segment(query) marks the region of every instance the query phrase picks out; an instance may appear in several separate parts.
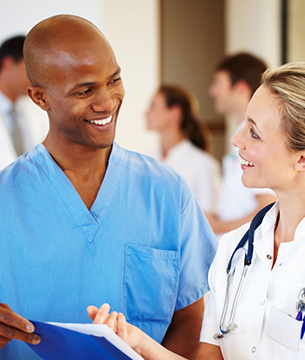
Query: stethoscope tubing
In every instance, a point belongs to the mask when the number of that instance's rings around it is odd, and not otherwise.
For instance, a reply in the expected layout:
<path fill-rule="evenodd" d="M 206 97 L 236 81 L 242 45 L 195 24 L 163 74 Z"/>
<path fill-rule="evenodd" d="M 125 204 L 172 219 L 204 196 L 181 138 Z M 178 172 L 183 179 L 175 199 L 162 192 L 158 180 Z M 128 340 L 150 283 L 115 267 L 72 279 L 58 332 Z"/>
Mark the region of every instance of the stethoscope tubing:
<path fill-rule="evenodd" d="M 225 299 L 221 317 L 219 325 L 220 333 L 217 333 L 214 335 L 214 339 L 218 339 L 238 328 L 237 324 L 233 324 L 235 316 L 238 299 L 241 292 L 242 286 L 247 273 L 247 271 L 252 262 L 253 252 L 254 233 L 257 227 L 261 224 L 263 219 L 266 214 L 271 208 L 275 203 L 273 203 L 268 205 L 262 209 L 256 214 L 251 223 L 249 228 L 240 241 L 233 252 L 228 264 L 226 272 L 227 272 L 227 283 Z M 248 250 L 245 256 L 244 266 L 234 299 L 231 310 L 228 325 L 224 329 L 224 324 L 227 313 L 228 307 L 229 292 L 230 284 L 234 275 L 235 269 L 232 270 L 232 262 L 235 254 L 238 250 L 244 246 L 248 240 Z"/>

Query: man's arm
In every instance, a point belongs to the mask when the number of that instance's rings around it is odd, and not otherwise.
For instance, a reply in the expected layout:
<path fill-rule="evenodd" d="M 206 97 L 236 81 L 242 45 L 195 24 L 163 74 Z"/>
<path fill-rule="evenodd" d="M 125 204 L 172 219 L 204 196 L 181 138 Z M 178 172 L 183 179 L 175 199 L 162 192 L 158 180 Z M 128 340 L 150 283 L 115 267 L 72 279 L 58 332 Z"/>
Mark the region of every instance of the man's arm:
<path fill-rule="evenodd" d="M 4 304 L 0 304 L 0 349 L 4 348 L 5 345 L 13 339 L 25 341 L 34 344 L 38 344 L 40 341 L 39 335 L 33 334 L 34 330 L 34 327 L 32 323 L 13 312 L 8 305 Z"/>
<path fill-rule="evenodd" d="M 276 201 L 277 199 L 274 195 L 266 194 L 262 194 L 260 195 L 256 195 L 256 197 L 258 201 L 258 206 L 255 210 L 255 211 L 248 215 L 242 218 L 236 220 L 230 221 L 221 221 L 217 216 L 208 214 L 205 214 L 208 221 L 215 234 L 222 233 L 226 233 L 230 231 L 238 228 L 244 224 L 250 222 L 259 210 L 271 203 Z"/>
<path fill-rule="evenodd" d="M 196 360 L 224 360 L 224 359 L 221 352 L 220 347 L 212 344 L 204 343 L 200 343 L 200 345 L 198 355 L 196 358 Z"/>
<path fill-rule="evenodd" d="M 177 354 L 178 354 L 188 359 L 195 359 L 198 351 L 199 345 L 199 340 L 202 323 L 204 308 L 204 302 L 203 298 L 201 298 L 189 306 L 175 312 L 173 316 L 172 321 L 166 333 L 162 343 L 163 346 Z"/>

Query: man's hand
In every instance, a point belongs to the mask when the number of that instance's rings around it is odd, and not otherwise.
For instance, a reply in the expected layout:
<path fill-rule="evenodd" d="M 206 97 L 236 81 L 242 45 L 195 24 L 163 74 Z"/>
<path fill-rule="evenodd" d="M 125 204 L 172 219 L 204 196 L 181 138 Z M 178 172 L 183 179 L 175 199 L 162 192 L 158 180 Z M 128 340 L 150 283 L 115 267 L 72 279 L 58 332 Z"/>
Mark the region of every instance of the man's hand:
<path fill-rule="evenodd" d="M 0 349 L 5 348 L 3 347 L 13 339 L 19 340 L 31 343 L 37 345 L 40 341 L 40 337 L 33 333 L 35 329 L 32 323 L 13 312 L 8 305 L 0 303 Z"/>

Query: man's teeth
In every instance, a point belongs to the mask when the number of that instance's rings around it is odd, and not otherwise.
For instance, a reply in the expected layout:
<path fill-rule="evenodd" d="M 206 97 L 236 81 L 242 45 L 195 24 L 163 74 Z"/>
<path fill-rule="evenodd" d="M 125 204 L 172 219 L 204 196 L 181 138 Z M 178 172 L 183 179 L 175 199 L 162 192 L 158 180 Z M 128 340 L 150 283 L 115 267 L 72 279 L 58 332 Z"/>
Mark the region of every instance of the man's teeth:
<path fill-rule="evenodd" d="M 240 163 L 243 165 L 250 166 L 254 166 L 252 163 L 245 160 L 241 158 L 240 159 Z"/>
<path fill-rule="evenodd" d="M 90 123 L 98 125 L 105 125 L 111 122 L 112 116 L 111 116 L 107 118 L 102 120 L 89 120 Z"/>

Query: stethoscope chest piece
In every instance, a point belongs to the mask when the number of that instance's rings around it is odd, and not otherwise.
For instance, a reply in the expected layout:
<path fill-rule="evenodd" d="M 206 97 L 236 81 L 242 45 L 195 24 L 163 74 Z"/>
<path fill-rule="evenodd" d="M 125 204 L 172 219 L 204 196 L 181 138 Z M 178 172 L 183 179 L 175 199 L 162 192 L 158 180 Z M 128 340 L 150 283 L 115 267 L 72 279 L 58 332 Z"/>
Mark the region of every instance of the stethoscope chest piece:
<path fill-rule="evenodd" d="M 234 323 L 235 324 L 232 324 L 228 330 L 221 333 L 218 333 L 214 334 L 213 338 L 216 340 L 218 340 L 224 337 L 224 335 L 225 335 L 231 332 L 232 331 L 236 330 L 238 327 L 238 325 Z"/>

